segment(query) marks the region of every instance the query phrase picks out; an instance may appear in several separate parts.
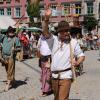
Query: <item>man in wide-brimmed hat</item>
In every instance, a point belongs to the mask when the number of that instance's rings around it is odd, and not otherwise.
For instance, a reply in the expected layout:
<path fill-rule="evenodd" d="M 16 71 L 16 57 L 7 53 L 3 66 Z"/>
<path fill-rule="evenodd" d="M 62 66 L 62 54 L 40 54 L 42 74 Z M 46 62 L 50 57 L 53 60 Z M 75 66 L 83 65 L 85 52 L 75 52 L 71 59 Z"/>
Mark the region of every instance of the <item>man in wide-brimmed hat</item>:
<path fill-rule="evenodd" d="M 57 34 L 58 32 L 58 37 L 53 35 L 49 33 L 49 31 L 45 32 L 47 31 L 44 31 L 48 29 L 43 30 L 43 34 L 52 52 L 51 55 L 52 62 L 51 63 L 52 82 L 52 87 L 54 95 L 54 100 L 67 100 L 69 99 L 69 95 L 71 84 L 72 81 L 71 81 L 73 77 L 71 76 L 73 76 L 71 68 L 72 64 L 74 66 L 80 65 L 79 64 L 84 61 L 85 57 L 77 41 L 76 40 L 71 38 L 70 35 L 70 31 L 69 33 L 70 28 L 69 23 L 65 21 L 61 21 L 58 23 Z M 51 12 L 50 10 L 46 10 L 45 12 L 45 16 L 43 17 L 45 17 L 43 21 L 43 26 L 47 26 L 49 19 L 50 14 L 51 16 Z M 78 59 L 76 62 L 75 59 L 72 59 L 71 61 L 71 51 L 73 52 L 74 56 L 76 56 Z M 71 49 L 72 47 L 72 51 Z"/>
<path fill-rule="evenodd" d="M 11 88 L 15 80 L 15 62 L 16 52 L 19 51 L 20 51 L 20 43 L 19 39 L 15 36 L 15 29 L 10 26 L 9 26 L 7 31 L 7 35 L 4 35 L 0 34 L 0 43 L 3 38 L 2 45 L 2 57 L 4 58 L 1 58 L 5 61 L 2 63 L 4 63 L 7 74 L 7 80 L 6 85 L 4 90 L 7 91 Z"/>

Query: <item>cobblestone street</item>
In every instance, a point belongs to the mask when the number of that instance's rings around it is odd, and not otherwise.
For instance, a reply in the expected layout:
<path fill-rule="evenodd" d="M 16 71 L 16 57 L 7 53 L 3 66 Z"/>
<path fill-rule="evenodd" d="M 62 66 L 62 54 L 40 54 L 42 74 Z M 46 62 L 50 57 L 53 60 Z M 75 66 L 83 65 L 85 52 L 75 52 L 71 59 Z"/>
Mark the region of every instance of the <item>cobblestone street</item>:
<path fill-rule="evenodd" d="M 5 69 L 0 63 L 0 100 L 53 100 L 53 95 L 48 96 L 46 97 L 42 97 L 40 96 L 41 92 L 41 85 L 39 79 L 40 81 L 40 68 L 38 66 L 38 59 L 36 58 L 32 58 L 34 59 L 29 59 L 22 62 L 20 62 L 16 61 L 16 83 L 14 87 L 7 92 L 3 92 L 4 86 L 4 82 L 6 79 L 6 74 Z M 83 75 L 79 76 L 76 81 L 72 85 L 70 96 L 70 100 L 100 100 L 100 79 L 99 81 L 100 73 L 100 61 L 98 61 L 98 51 L 94 51 L 94 50 L 92 51 L 88 51 L 85 53 L 86 57 L 86 59 L 84 63 L 84 71 Z"/>

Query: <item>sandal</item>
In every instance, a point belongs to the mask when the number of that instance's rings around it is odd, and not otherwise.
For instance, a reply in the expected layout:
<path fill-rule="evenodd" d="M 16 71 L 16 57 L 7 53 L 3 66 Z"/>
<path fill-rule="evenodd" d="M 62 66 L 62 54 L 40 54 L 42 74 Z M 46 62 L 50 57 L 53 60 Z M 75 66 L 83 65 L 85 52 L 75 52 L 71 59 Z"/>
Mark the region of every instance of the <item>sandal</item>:
<path fill-rule="evenodd" d="M 43 97 L 47 96 L 47 93 L 42 93 L 41 96 Z"/>

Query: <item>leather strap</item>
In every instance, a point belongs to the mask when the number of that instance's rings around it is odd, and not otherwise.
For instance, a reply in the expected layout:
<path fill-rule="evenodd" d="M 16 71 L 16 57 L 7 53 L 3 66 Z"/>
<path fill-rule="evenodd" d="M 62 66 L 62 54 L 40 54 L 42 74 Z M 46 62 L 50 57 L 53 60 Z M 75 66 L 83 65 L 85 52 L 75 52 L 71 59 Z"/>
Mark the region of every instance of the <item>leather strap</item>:
<path fill-rule="evenodd" d="M 52 71 L 52 73 L 56 74 L 60 74 L 59 73 L 71 70 L 71 68 L 66 68 L 68 69 L 56 71 Z"/>

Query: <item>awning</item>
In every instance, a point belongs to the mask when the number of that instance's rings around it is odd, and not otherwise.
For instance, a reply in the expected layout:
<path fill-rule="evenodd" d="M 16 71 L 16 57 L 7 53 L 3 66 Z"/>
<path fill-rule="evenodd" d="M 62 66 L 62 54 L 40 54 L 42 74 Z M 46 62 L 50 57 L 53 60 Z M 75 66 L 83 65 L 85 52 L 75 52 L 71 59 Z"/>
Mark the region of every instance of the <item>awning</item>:
<path fill-rule="evenodd" d="M 41 33 L 42 31 L 42 29 L 37 27 L 30 27 L 26 28 L 22 28 L 32 32 L 37 32 Z"/>

